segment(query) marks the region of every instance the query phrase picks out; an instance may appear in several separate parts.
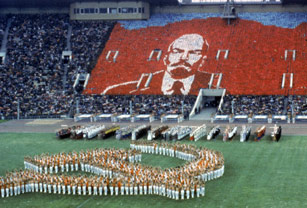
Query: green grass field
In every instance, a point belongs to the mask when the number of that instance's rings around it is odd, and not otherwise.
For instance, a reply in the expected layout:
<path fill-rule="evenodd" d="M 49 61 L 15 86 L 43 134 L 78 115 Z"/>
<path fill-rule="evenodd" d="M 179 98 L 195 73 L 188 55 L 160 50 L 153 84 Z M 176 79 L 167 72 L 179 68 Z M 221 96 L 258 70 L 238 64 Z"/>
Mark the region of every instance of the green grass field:
<path fill-rule="evenodd" d="M 269 137 L 265 137 L 261 142 L 254 142 L 240 143 L 237 137 L 234 142 L 223 143 L 220 138 L 216 141 L 209 141 L 201 140 L 195 143 L 197 146 L 205 146 L 222 152 L 225 159 L 225 172 L 224 176 L 216 180 L 211 181 L 206 184 L 206 196 L 189 200 L 179 201 L 172 200 L 165 197 L 157 196 L 153 195 L 149 196 L 75 196 L 33 193 L 34 194 L 26 194 L 15 197 L 0 199 L 0 207 L 23 207 L 75 207 L 79 208 L 84 207 L 121 207 L 125 208 L 130 207 L 177 207 L 175 208 L 184 207 L 190 208 L 195 207 L 307 207 L 306 192 L 307 194 L 307 182 L 306 178 L 307 170 L 307 141 L 306 137 L 292 136 L 294 137 L 284 136 L 279 143 L 274 143 L 270 141 Z M 129 141 L 118 141 L 114 139 L 86 141 L 60 140 L 56 139 L 54 134 L 6 133 L 0 133 L 0 175 L 4 175 L 6 171 L 23 168 L 23 159 L 25 155 L 29 155 L 40 154 L 46 152 L 52 153 L 101 147 L 129 148 Z M 178 166 L 185 163 L 181 160 L 167 157 L 144 154 L 142 158 L 142 163 L 165 168 Z M 187 140 L 182 142 L 193 143 Z"/>

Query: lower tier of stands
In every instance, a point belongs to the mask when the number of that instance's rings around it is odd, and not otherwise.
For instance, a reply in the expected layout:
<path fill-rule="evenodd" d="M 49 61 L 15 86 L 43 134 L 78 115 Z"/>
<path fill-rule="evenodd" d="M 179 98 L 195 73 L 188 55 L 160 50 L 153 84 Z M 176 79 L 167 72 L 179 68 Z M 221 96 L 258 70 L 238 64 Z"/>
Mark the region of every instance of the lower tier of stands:
<path fill-rule="evenodd" d="M 157 119 L 165 114 L 182 115 L 186 118 L 188 118 L 189 114 L 192 109 L 196 99 L 196 96 L 168 96 L 146 95 L 139 95 L 131 96 L 132 95 L 123 96 L 81 95 L 75 96 L 76 95 L 50 93 L 38 98 L 32 95 L 21 97 L 16 101 L 12 103 L 7 103 L 0 108 L 0 118 L 17 118 L 19 107 L 20 118 L 47 118 L 64 116 L 70 114 L 72 117 L 75 113 L 82 114 L 130 114 L 148 114 L 153 116 Z"/>
<path fill-rule="evenodd" d="M 162 121 L 173 120 L 178 121 L 184 119 L 188 119 L 196 100 L 196 96 L 169 96 L 147 95 L 116 95 L 112 96 L 106 95 L 75 95 L 50 93 L 40 97 L 30 96 L 20 96 L 18 100 L 12 103 L 8 103 L 0 107 L 0 119 L 16 119 L 19 111 L 19 118 L 24 118 L 28 119 L 35 118 L 52 118 L 71 117 L 75 115 L 82 115 L 79 119 L 89 119 L 95 116 L 95 121 L 103 120 L 108 121 L 130 121 L 134 122 L 141 121 L 150 122 L 157 119 Z M 305 121 L 307 114 L 307 96 L 253 96 L 225 95 L 221 107 L 216 109 L 216 113 L 214 119 L 225 121 L 235 121 L 248 122 L 249 118 L 256 122 L 258 121 L 267 122 L 269 118 L 275 121 L 288 121 L 288 117 L 297 121 Z M 207 106 L 205 102 L 198 110 L 206 110 Z M 5 102 L 5 97 L 1 100 Z"/>

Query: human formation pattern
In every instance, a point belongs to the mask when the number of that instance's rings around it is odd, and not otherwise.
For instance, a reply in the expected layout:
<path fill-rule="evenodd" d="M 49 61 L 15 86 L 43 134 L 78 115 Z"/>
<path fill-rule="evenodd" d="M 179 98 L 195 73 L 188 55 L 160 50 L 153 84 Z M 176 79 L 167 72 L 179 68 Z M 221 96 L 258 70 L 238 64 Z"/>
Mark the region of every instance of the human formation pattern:
<path fill-rule="evenodd" d="M 219 152 L 202 147 L 197 147 L 192 145 L 180 144 L 161 143 L 145 141 L 135 141 L 130 144 L 130 149 L 96 149 L 77 152 L 63 153 L 51 155 L 47 154 L 37 155 L 33 157 L 25 157 L 24 162 L 25 170 L 9 172 L 3 177 L 0 178 L 0 189 L 2 198 L 14 196 L 27 193 L 36 192 L 51 194 L 84 195 L 97 195 L 101 196 L 112 195 L 158 195 L 177 200 L 191 199 L 197 197 L 205 196 L 205 182 L 211 180 L 221 177 L 224 172 L 224 160 L 223 155 Z M 159 167 L 151 167 L 140 164 L 142 156 L 142 153 L 157 154 L 165 156 L 174 157 L 187 161 L 184 165 L 176 168 L 163 169 Z M 75 175 L 67 173 L 76 171 L 79 174 Z M 93 174 L 94 175 L 82 174 L 79 171 Z"/>

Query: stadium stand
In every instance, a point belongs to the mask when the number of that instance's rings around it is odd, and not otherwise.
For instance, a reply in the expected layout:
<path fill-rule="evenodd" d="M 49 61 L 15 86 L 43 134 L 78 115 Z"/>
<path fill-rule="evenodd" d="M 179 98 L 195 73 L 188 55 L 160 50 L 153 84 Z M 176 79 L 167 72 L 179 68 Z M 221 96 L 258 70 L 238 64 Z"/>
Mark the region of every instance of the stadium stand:
<path fill-rule="evenodd" d="M 280 115 L 284 114 L 284 96 L 240 96 L 226 95 L 224 98 L 224 102 L 221 110 L 218 111 L 218 114 L 225 114 L 230 115 L 228 114 L 243 115 L 248 115 L 252 114 L 259 115 Z M 234 112 L 231 112 L 233 108 Z"/>
<path fill-rule="evenodd" d="M 16 117 L 17 111 L 17 103 L 19 100 L 20 106 L 20 113 L 22 117 L 31 117 L 35 116 L 44 117 L 66 115 L 69 111 L 74 98 L 74 94 L 72 86 L 75 76 L 80 69 L 87 71 L 90 64 L 107 39 L 108 31 L 113 23 L 100 23 L 88 22 L 80 24 L 73 23 L 73 39 L 76 43 L 71 47 L 76 57 L 68 66 L 67 74 L 65 74 L 64 65 L 62 61 L 62 52 L 67 49 L 66 41 L 69 23 L 69 19 L 68 15 L 53 14 L 41 14 L 39 15 L 17 15 L 11 16 L 12 22 L 9 33 L 7 48 L 8 58 L 8 62 L 1 71 L 1 115 L 7 118 Z M 63 87 L 63 76 L 68 76 L 67 87 Z M 98 27 L 102 28 L 101 32 L 96 32 Z M 92 46 L 86 49 L 85 44 Z"/>
<path fill-rule="evenodd" d="M 292 112 L 292 108 L 293 110 L 293 112 L 297 115 L 307 115 L 307 100 L 306 96 L 301 96 L 297 95 L 299 96 L 291 96 L 289 97 L 289 101 L 288 112 Z"/>
<path fill-rule="evenodd" d="M 294 28 L 301 24 L 306 22 L 307 14 L 303 12 L 294 12 L 296 13 L 290 12 L 259 12 L 255 13 L 241 12 L 237 14 L 239 18 L 245 20 L 249 20 L 258 22 L 264 25 L 275 25 L 276 27 L 289 28 Z M 187 20 L 200 19 L 205 19 L 219 17 L 222 15 L 218 13 L 182 13 L 180 14 L 153 14 L 148 21 L 134 21 L 133 24 L 129 21 L 120 21 L 120 23 L 124 28 L 129 30 L 133 30 L 150 27 L 159 26 L 165 26 L 172 23 L 179 22 Z"/>
<path fill-rule="evenodd" d="M 287 103 L 282 97 L 293 94 L 297 95 L 305 94 L 306 60 L 306 53 L 304 49 L 307 45 L 306 37 L 307 29 L 307 13 L 239 13 L 239 19 L 229 26 L 222 19 L 218 18 L 219 14 L 195 14 L 155 14 L 147 21 L 134 21 L 106 22 L 88 21 L 84 22 L 70 21 L 68 15 L 53 14 L 27 15 L 19 15 L 7 16 L 12 20 L 7 43 L 7 54 L 8 64 L 1 66 L 0 79 L 0 94 L 2 98 L 0 102 L 0 115 L 9 118 L 16 118 L 18 101 L 20 105 L 20 112 L 22 117 L 42 116 L 58 116 L 76 112 L 76 100 L 80 101 L 79 105 L 80 113 L 97 113 L 101 112 L 110 113 L 130 113 L 129 99 L 133 99 L 133 110 L 137 113 L 155 113 L 156 117 L 168 113 L 182 113 L 180 96 L 169 97 L 161 96 L 161 92 L 153 91 L 145 91 L 136 96 L 124 91 L 114 93 L 122 96 L 104 96 L 100 95 L 107 86 L 126 81 L 139 80 L 142 73 L 154 73 L 165 68 L 163 59 L 171 42 L 181 35 L 188 33 L 201 33 L 210 44 L 206 66 L 203 70 L 212 74 L 223 74 L 220 88 L 225 88 L 228 94 L 225 98 L 222 110 L 217 114 L 231 114 L 231 98 L 235 101 L 234 113 L 239 115 L 248 114 L 283 115 L 290 111 L 293 102 L 295 114 L 305 114 L 304 107 L 304 99 L 299 96 L 290 97 Z M 83 95 L 76 95 L 72 86 L 78 73 L 91 73 L 91 78 Z M 63 51 L 70 49 L 66 46 L 69 27 L 72 27 L 71 40 L 72 61 L 67 64 L 63 63 L 61 57 Z M 186 118 L 193 106 L 197 94 L 184 97 L 184 114 Z M 6 27 L 7 17 L 2 17 L 0 23 L 0 29 Z M 161 52 L 160 57 L 149 58 L 151 53 Z M 139 101 L 145 101 L 145 105 L 140 106 Z M 67 76 L 67 80 L 64 85 L 63 77 Z M 159 89 L 154 83 L 150 83 L 154 88 Z M 225 59 L 227 49 L 229 53 Z M 220 50 L 220 57 L 216 55 Z"/>
<path fill-rule="evenodd" d="M 7 45 L 9 57 L 8 64 L 2 67 L 1 76 L 1 116 L 8 118 L 16 118 L 18 102 L 19 100 L 21 117 L 27 118 L 36 117 L 58 117 L 69 113 L 75 100 L 80 99 L 80 113 L 115 112 L 124 114 L 129 112 L 129 101 L 132 96 L 108 96 L 108 98 L 102 96 L 82 95 L 75 95 L 72 86 L 77 73 L 81 73 L 90 72 L 94 65 L 95 61 L 108 38 L 109 33 L 112 29 L 114 22 L 97 22 L 93 21 L 81 22 L 74 21 L 70 23 L 72 26 L 72 35 L 71 39 L 72 45 L 73 58 L 71 62 L 67 64 L 68 69 L 67 74 L 68 79 L 67 88 L 63 88 L 62 81 L 64 70 L 64 65 L 61 60 L 62 50 L 68 50 L 66 42 L 69 20 L 67 15 L 15 15 L 11 17 L 12 21 Z M 147 113 L 152 113 L 157 109 L 156 115 L 159 116 L 165 113 L 181 113 L 182 106 L 180 97 L 144 96 L 135 96 L 132 98 L 138 102 L 133 102 L 133 108 L 135 112 L 140 114 Z M 184 100 L 184 111 L 186 118 L 194 103 L 196 96 L 186 96 Z M 139 100 L 146 101 L 146 104 L 141 106 Z"/>
<path fill-rule="evenodd" d="M 183 106 L 184 116 L 187 118 L 195 102 L 196 96 L 176 96 L 142 95 L 105 95 L 95 95 L 91 96 L 83 95 L 79 97 L 80 101 L 80 114 L 93 114 L 95 113 L 112 114 L 116 113 L 121 114 L 130 114 L 130 100 L 131 104 L 132 110 L 134 114 L 153 114 L 158 120 L 162 114 L 182 114 L 182 108 Z"/>
<path fill-rule="evenodd" d="M 90 73 L 94 67 L 98 57 L 104 47 L 104 44 L 108 41 L 109 34 L 113 27 L 115 22 L 103 21 L 105 22 L 89 21 L 84 22 L 78 21 L 72 21 L 72 35 L 71 40 L 72 46 L 73 60 L 69 67 L 73 68 L 70 73 L 74 72 L 75 73 Z M 73 75 L 69 77 L 74 77 Z M 74 80 L 72 78 L 72 83 Z"/>
<path fill-rule="evenodd" d="M 70 97 L 61 91 L 63 71 L 61 69 L 61 54 L 65 47 L 65 36 L 67 32 L 68 15 L 17 15 L 11 17 L 12 20 L 7 43 L 7 63 L 2 71 L 1 104 L 4 108 L 2 113 L 6 116 L 11 116 L 17 113 L 17 101 L 19 100 L 22 115 L 44 115 L 64 113 L 60 106 L 62 101 L 64 105 L 67 101 L 66 97 Z"/>
<path fill-rule="evenodd" d="M 6 28 L 7 21 L 6 16 L 0 16 L 0 49 L 2 45 L 3 35 L 4 37 L 4 32 Z"/>

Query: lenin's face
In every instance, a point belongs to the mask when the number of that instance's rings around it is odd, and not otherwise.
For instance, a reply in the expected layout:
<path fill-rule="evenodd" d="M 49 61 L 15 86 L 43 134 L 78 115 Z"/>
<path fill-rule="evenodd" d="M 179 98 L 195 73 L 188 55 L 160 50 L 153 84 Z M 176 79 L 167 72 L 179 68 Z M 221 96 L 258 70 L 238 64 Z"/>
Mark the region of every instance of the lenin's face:
<path fill-rule="evenodd" d="M 182 36 L 177 39 L 169 46 L 168 53 L 164 58 L 164 62 L 167 67 L 167 72 L 169 72 L 172 77 L 176 79 L 182 79 L 190 76 L 196 73 L 197 70 L 202 66 L 204 61 L 207 58 L 204 54 L 207 50 L 209 46 L 207 42 L 203 38 L 203 37 L 197 34 L 188 34 Z"/>

